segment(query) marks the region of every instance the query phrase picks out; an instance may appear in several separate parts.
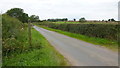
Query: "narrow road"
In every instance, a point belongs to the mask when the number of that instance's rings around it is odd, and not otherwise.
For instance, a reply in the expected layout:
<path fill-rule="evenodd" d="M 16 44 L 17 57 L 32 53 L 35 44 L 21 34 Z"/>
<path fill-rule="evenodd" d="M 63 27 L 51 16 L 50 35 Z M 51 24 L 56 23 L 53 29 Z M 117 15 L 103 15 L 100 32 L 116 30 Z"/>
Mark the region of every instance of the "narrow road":
<path fill-rule="evenodd" d="M 99 46 L 88 43 L 80 40 L 76 39 L 60 34 L 53 31 L 51 31 L 35 26 L 33 27 L 42 34 L 56 49 L 57 50 L 66 58 L 70 61 L 73 66 L 118 66 L 118 54 L 107 49 Z"/>

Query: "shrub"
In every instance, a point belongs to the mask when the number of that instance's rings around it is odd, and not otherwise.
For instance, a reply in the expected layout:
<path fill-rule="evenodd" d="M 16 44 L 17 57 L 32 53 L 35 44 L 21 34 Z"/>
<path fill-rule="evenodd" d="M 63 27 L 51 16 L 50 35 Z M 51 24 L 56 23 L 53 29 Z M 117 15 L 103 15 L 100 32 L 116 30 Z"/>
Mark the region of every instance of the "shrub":
<path fill-rule="evenodd" d="M 2 15 L 2 42 L 3 52 L 3 56 L 5 56 L 6 54 L 6 56 L 10 54 L 11 53 L 18 51 L 20 52 L 24 50 L 25 50 L 25 45 L 27 45 L 26 40 L 27 42 L 27 38 L 26 25 L 25 25 L 18 20 L 9 16 L 5 15 Z"/>

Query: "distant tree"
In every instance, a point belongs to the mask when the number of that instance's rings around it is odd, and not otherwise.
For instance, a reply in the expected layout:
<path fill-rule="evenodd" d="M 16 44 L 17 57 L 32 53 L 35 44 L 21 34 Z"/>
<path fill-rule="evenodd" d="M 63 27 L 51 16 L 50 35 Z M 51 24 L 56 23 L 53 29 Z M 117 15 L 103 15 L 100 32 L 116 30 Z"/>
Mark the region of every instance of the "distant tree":
<path fill-rule="evenodd" d="M 44 21 L 48 21 L 46 20 L 41 20 Z"/>
<path fill-rule="evenodd" d="M 21 15 L 18 19 L 23 22 L 28 22 L 28 18 L 29 18 L 28 14 L 24 13 L 23 12 L 22 17 Z"/>
<path fill-rule="evenodd" d="M 111 21 L 111 19 L 108 19 L 108 21 Z"/>
<path fill-rule="evenodd" d="M 104 22 L 106 20 L 101 20 Z"/>
<path fill-rule="evenodd" d="M 85 17 L 79 19 L 80 22 L 85 22 L 87 20 L 84 18 Z"/>
<path fill-rule="evenodd" d="M 48 19 L 47 21 L 53 22 L 62 21 L 68 21 L 68 19 L 66 18 L 60 19 L 56 18 L 58 19 Z"/>
<path fill-rule="evenodd" d="M 68 19 L 66 18 L 64 18 L 64 21 L 68 21 Z"/>
<path fill-rule="evenodd" d="M 111 22 L 116 20 L 113 19 L 112 17 L 112 19 L 108 19 L 108 21 L 112 21 Z"/>
<path fill-rule="evenodd" d="M 31 22 L 39 22 L 40 20 L 39 21 L 39 16 L 33 15 L 31 15 L 30 18 Z"/>
<path fill-rule="evenodd" d="M 73 20 L 76 21 L 76 19 Z"/>
<path fill-rule="evenodd" d="M 111 21 L 115 21 L 112 17 Z"/>
<path fill-rule="evenodd" d="M 12 17 L 14 17 L 18 19 L 23 22 L 27 22 L 29 17 L 28 18 L 28 14 L 24 13 L 24 10 L 20 8 L 13 8 L 9 10 L 5 13 L 8 15 Z"/>

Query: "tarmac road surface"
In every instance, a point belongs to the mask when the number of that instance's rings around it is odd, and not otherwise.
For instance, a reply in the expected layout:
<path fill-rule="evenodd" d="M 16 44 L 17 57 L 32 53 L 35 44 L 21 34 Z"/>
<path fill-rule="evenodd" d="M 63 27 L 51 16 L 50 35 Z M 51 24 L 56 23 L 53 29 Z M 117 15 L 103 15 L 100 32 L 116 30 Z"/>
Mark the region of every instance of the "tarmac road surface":
<path fill-rule="evenodd" d="M 114 52 L 112 52 L 112 51 L 100 46 L 88 43 L 77 39 L 66 36 L 62 34 L 56 33 L 57 32 L 47 30 L 40 27 L 34 26 L 33 26 L 36 30 L 40 32 L 50 43 L 55 49 L 56 47 L 56 51 L 57 49 L 59 53 L 60 52 L 73 66 L 118 66 L 118 53 Z"/>

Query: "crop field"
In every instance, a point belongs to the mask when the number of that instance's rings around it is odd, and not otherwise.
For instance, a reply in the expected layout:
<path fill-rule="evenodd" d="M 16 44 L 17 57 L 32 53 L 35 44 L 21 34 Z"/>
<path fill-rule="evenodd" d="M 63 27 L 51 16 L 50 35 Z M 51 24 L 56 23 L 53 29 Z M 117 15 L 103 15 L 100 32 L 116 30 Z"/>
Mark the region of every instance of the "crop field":
<path fill-rule="evenodd" d="M 67 24 L 118 24 L 118 22 L 88 22 L 90 21 L 86 22 L 82 22 L 76 21 L 77 22 L 73 21 L 72 22 L 66 21 L 68 22 L 51 22 L 53 23 L 64 24 L 62 23 Z"/>

